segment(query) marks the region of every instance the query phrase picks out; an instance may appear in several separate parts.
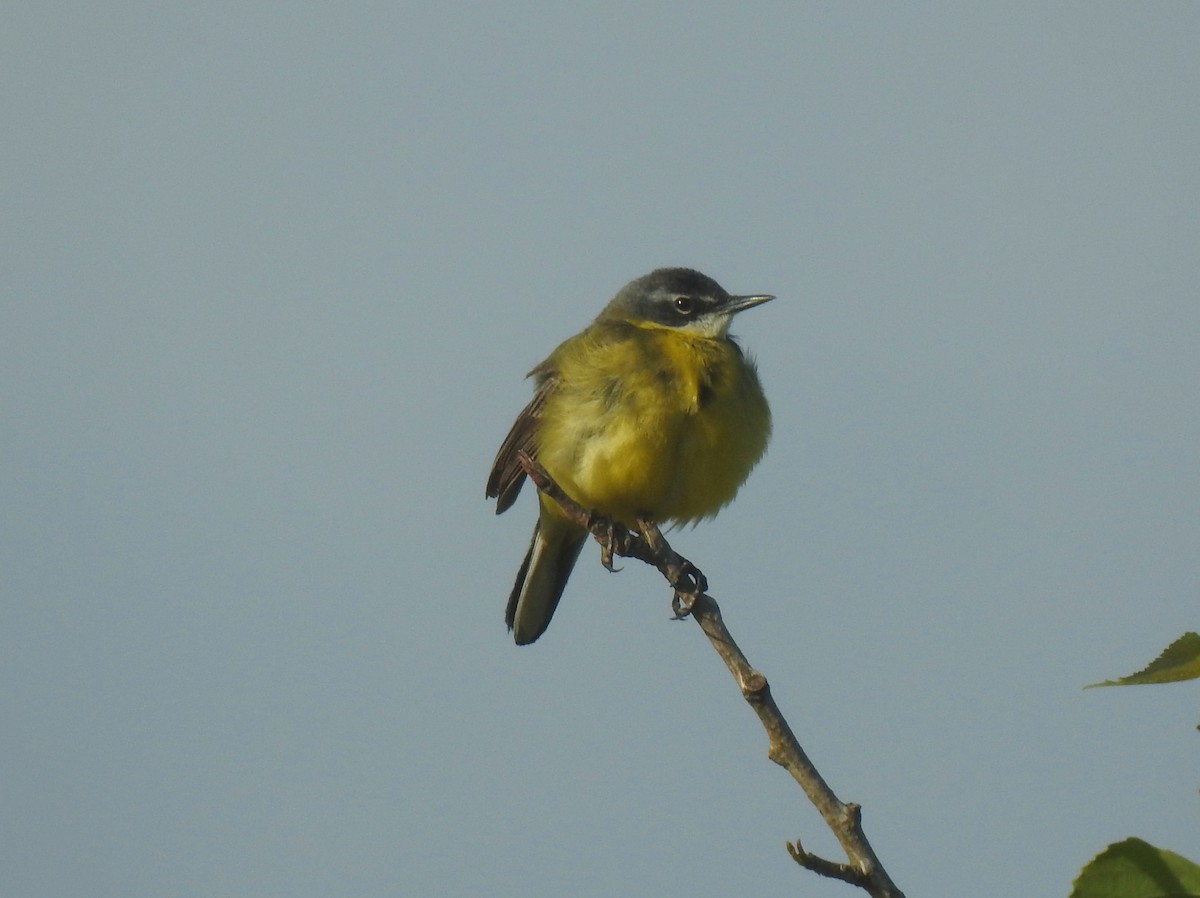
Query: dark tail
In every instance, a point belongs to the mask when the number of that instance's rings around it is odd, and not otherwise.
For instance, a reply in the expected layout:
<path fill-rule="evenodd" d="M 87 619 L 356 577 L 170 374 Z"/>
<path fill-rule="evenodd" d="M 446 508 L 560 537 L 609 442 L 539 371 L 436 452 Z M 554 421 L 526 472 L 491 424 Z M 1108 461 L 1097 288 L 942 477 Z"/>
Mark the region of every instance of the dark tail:
<path fill-rule="evenodd" d="M 529 549 L 519 570 L 507 605 L 506 622 L 518 645 L 530 644 L 539 638 L 549 625 L 586 538 L 586 532 L 554 517 L 547 521 L 541 518 L 535 526 Z"/>

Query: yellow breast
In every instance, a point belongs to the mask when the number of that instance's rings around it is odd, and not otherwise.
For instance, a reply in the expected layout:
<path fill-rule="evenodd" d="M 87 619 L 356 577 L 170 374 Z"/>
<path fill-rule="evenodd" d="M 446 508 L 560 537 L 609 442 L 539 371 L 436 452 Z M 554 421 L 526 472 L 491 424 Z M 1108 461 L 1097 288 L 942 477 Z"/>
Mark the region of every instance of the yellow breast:
<path fill-rule="evenodd" d="M 659 522 L 687 523 L 712 515 L 729 502 L 764 452 L 770 431 L 770 413 L 753 365 L 730 339 L 697 337 L 666 327 L 642 327 L 623 322 L 599 322 L 562 345 L 547 361 L 558 384 L 543 409 L 537 437 L 539 460 L 573 498 L 633 526 L 640 516 Z"/>

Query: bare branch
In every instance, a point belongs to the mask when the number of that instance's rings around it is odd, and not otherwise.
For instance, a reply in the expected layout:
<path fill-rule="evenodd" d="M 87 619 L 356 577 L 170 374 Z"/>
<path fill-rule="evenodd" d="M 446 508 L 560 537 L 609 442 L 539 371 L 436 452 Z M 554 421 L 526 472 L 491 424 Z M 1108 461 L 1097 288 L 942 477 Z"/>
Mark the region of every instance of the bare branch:
<path fill-rule="evenodd" d="M 553 498 L 572 519 L 591 533 L 603 547 L 602 557 L 609 566 L 613 555 L 635 558 L 657 567 L 674 589 L 672 604 L 677 616 L 695 619 L 734 678 L 743 696 L 758 716 L 768 736 L 768 757 L 791 774 L 835 835 L 846 854 L 849 863 L 839 863 L 808 853 L 798 841 L 786 845 L 796 863 L 818 874 L 859 886 L 874 898 L 904 898 L 902 891 L 891 881 L 867 839 L 861 825 L 861 807 L 840 801 L 809 759 L 773 699 L 767 679 L 749 663 L 723 623 L 719 606 L 706 592 L 708 584 L 703 574 L 689 561 L 673 550 L 653 522 L 639 521 L 639 534 L 573 502 L 531 456 L 521 452 L 517 459 L 540 491 Z"/>

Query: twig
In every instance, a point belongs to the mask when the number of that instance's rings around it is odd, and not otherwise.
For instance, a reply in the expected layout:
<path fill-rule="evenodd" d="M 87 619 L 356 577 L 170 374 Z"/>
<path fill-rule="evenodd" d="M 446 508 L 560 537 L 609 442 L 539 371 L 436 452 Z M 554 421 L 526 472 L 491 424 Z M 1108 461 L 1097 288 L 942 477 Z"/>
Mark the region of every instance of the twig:
<path fill-rule="evenodd" d="M 695 619 L 735 679 L 743 696 L 758 716 L 769 738 L 768 757 L 790 773 L 826 822 L 845 852 L 849 863 L 838 863 L 810 853 L 799 842 L 787 843 L 788 852 L 798 864 L 818 874 L 858 886 L 875 898 L 904 898 L 902 891 L 891 881 L 862 830 L 860 805 L 840 801 L 809 759 L 773 699 L 767 679 L 749 663 L 723 623 L 719 606 L 706 592 L 707 584 L 703 574 L 689 561 L 674 551 L 651 521 L 639 521 L 639 534 L 593 510 L 588 510 L 571 500 L 536 461 L 522 451 L 518 460 L 538 489 L 555 500 L 572 519 L 591 532 L 603 548 L 602 557 L 609 566 L 613 555 L 635 558 L 657 567 L 674 589 L 672 604 L 677 616 Z"/>

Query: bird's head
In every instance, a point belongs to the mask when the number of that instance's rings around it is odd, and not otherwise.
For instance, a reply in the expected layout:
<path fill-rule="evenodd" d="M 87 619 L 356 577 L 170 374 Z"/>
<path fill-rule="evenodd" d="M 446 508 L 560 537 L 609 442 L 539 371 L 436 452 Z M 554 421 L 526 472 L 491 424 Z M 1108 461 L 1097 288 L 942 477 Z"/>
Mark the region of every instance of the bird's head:
<path fill-rule="evenodd" d="M 601 314 L 601 318 L 624 320 L 637 325 L 675 328 L 710 338 L 725 337 L 735 314 L 773 299 L 773 295 L 730 295 L 713 279 L 695 270 L 683 268 L 660 268 L 631 282 L 621 289 Z"/>

